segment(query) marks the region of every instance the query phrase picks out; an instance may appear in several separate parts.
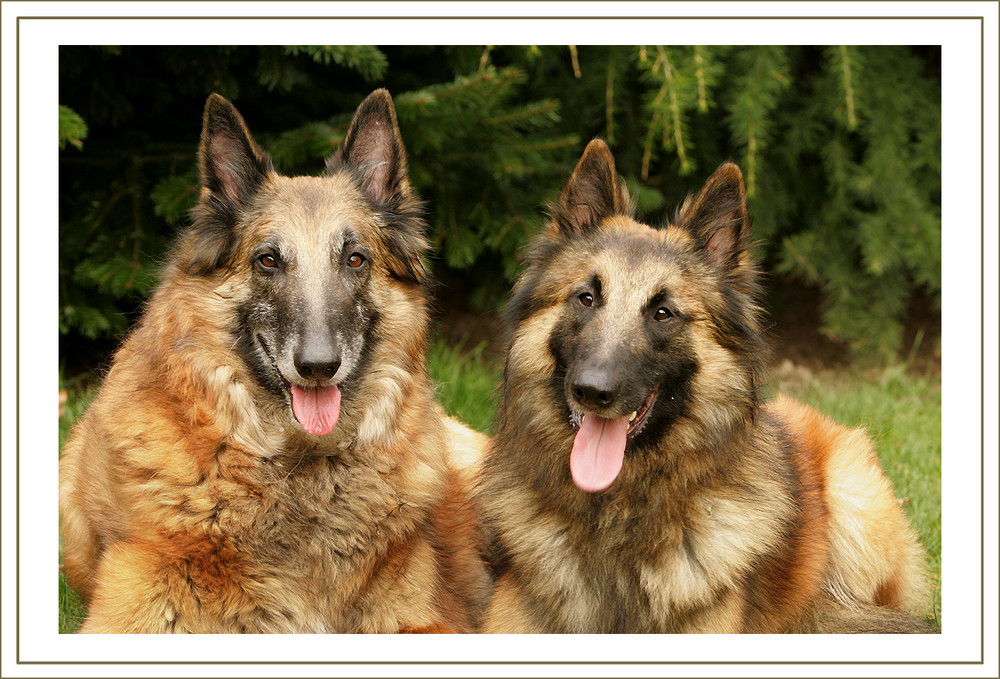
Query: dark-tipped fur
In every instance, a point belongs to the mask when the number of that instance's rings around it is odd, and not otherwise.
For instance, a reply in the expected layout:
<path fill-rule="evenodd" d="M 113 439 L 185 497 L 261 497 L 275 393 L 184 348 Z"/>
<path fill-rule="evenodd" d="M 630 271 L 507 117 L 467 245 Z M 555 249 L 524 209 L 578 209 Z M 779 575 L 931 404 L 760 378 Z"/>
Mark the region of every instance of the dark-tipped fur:
<path fill-rule="evenodd" d="M 364 193 L 383 224 L 382 238 L 392 258 L 386 262 L 392 274 L 402 281 L 420 285 L 429 281 L 424 261 L 428 249 L 423 203 L 410 189 L 405 151 L 399 132 L 393 102 L 387 90 L 378 89 L 366 98 L 355 113 L 340 149 L 327 158 L 325 166 L 329 175 L 347 174 Z M 270 156 L 253 140 L 242 117 L 233 105 L 221 95 L 212 94 L 206 103 L 199 158 L 202 198 L 192 211 L 193 226 L 188 235 L 192 242 L 187 269 L 192 274 L 204 275 L 228 267 L 239 235 L 236 231 L 240 219 L 252 206 L 258 195 L 276 175 Z"/>
<path fill-rule="evenodd" d="M 380 88 L 367 97 L 358 108 L 340 148 L 326 160 L 327 172 L 332 175 L 342 172 L 349 173 L 371 202 L 373 209 L 383 216 L 385 245 L 392 255 L 391 270 L 394 275 L 407 282 L 424 283 L 428 275 L 422 260 L 430 247 L 425 234 L 426 227 L 423 217 L 423 204 L 411 191 L 408 176 L 406 156 L 400 135 L 394 106 L 387 90 Z"/>
<path fill-rule="evenodd" d="M 220 95 L 212 93 L 206 102 L 199 154 L 199 164 L 202 187 L 201 200 L 193 210 L 192 245 L 186 267 L 191 274 L 204 275 L 226 265 L 238 236 L 235 232 L 238 221 L 257 193 L 274 171 L 270 156 L 258 146 L 251 136 L 241 115 L 229 101 Z"/>
<path fill-rule="evenodd" d="M 421 259 L 427 248 L 418 200 L 410 193 L 403 150 L 390 97 L 382 89 L 364 100 L 326 176 L 285 177 L 276 173 L 231 104 L 215 94 L 207 101 L 201 151 L 203 188 L 192 226 L 184 231 L 139 322 L 117 354 L 101 389 L 71 434 L 60 458 L 60 514 L 64 573 L 89 606 L 81 632 L 296 633 L 474 632 L 488 593 L 489 577 L 480 555 L 479 524 L 469 500 L 472 483 L 470 466 L 486 443 L 483 436 L 446 417 L 434 400 L 425 365 L 429 318 Z"/>
<path fill-rule="evenodd" d="M 839 614 L 829 616 L 831 630 L 926 631 L 904 611 L 922 605 L 922 554 L 865 434 L 840 427 L 812 410 L 782 397 L 764 405 L 760 394 L 766 353 L 757 269 L 750 255 L 750 227 L 741 172 L 734 164 L 723 164 L 681 209 L 674 223 L 658 229 L 637 222 L 607 146 L 597 139 L 589 144 L 552 211 L 550 227 L 534 241 L 506 309 L 507 354 L 494 437 L 485 465 L 480 497 L 493 535 L 499 584 L 484 626 L 489 632 L 759 632 L 814 631 L 815 616 L 831 601 Z M 867 617 L 846 614 L 867 607 L 887 614 Z M 592 469 L 574 460 L 599 460 Z"/>

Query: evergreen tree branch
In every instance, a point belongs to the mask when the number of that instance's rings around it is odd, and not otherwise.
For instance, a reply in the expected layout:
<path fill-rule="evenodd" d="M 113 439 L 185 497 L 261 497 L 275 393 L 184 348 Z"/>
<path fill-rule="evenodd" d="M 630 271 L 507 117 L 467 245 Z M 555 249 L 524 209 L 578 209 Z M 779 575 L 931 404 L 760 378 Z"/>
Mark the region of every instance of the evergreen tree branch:
<path fill-rule="evenodd" d="M 673 69 L 665 49 L 658 45 L 657 47 L 662 65 L 665 80 L 668 91 L 675 149 L 678 155 L 682 174 L 690 168 L 685 150 L 681 122 L 681 113 L 677 91 L 674 81 Z"/>
<path fill-rule="evenodd" d="M 695 66 L 695 75 L 697 83 L 698 97 L 698 110 L 702 112 L 708 112 L 708 106 L 706 90 L 706 80 L 703 55 L 701 46 L 693 46 L 693 54 Z"/>
<path fill-rule="evenodd" d="M 572 67 L 573 65 L 574 76 L 579 80 L 582 76 L 579 64 L 577 49 L 575 45 L 569 45 L 569 49 L 571 57 Z"/>
<path fill-rule="evenodd" d="M 486 45 L 484 49 L 480 58 L 479 64 L 478 73 L 483 73 L 489 63 L 489 59 L 493 46 L 491 45 Z"/>
<path fill-rule="evenodd" d="M 666 85 L 662 85 L 658 93 L 652 104 L 653 113 L 648 127 L 645 141 L 643 146 L 643 150 L 640 175 L 643 180 L 648 180 L 651 159 L 653 140 L 660 118 L 660 105 L 667 92 Z"/>
<path fill-rule="evenodd" d="M 502 125 L 526 121 L 536 121 L 538 117 L 554 113 L 558 109 L 558 105 L 552 101 L 544 101 L 532 107 L 527 108 L 502 115 L 484 119 L 482 123 L 492 125 Z"/>
<path fill-rule="evenodd" d="M 84 119 L 69 107 L 61 105 L 59 107 L 59 149 L 64 148 L 67 142 L 79 150 L 83 149 L 83 140 L 87 137 L 88 129 Z"/>
<path fill-rule="evenodd" d="M 609 145 L 614 145 L 614 62 L 613 58 L 609 58 L 608 63 L 605 96 L 605 111 L 606 131 L 607 141 Z"/>
<path fill-rule="evenodd" d="M 843 83 L 846 101 L 848 125 L 848 129 L 854 130 L 857 126 L 857 121 L 854 104 L 854 96 L 851 75 L 851 64 L 847 46 L 841 44 L 839 47 L 841 58 L 843 74 Z"/>

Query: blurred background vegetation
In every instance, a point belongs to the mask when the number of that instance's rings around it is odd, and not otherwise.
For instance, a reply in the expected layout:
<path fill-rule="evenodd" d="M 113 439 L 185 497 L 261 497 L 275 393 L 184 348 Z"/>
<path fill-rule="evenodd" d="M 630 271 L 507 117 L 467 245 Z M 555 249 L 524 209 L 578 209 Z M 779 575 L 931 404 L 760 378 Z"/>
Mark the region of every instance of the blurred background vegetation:
<path fill-rule="evenodd" d="M 170 241 L 199 193 L 195 157 L 205 97 L 214 90 L 233 100 L 282 173 L 316 174 L 338 145 L 356 105 L 374 88 L 385 85 L 393 95 L 416 189 L 428 203 L 437 278 L 465 304 L 488 313 L 502 304 L 526 241 L 544 224 L 544 206 L 553 200 L 590 137 L 606 138 L 644 219 L 663 224 L 687 193 L 696 190 L 721 161 L 736 160 L 745 172 L 759 255 L 774 287 L 801 286 L 814 290 L 823 333 L 866 356 L 888 361 L 903 351 L 903 322 L 914 305 L 940 311 L 940 51 L 938 47 L 600 46 L 375 47 L 369 46 L 161 47 L 65 46 L 60 49 L 60 325 L 62 358 L 70 373 L 104 361 L 149 294 Z"/>

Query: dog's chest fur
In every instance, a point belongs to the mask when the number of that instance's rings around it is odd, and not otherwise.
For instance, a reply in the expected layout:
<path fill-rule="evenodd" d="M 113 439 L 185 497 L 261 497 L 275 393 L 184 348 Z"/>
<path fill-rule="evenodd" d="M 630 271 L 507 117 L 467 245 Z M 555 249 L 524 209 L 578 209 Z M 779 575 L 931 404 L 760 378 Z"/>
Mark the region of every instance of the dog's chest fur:
<path fill-rule="evenodd" d="M 772 549 L 788 510 L 784 497 L 766 497 L 757 489 L 722 487 L 702 489 L 688 498 L 682 515 L 671 517 L 649 513 L 650 507 L 609 507 L 594 513 L 588 522 L 581 522 L 578 517 L 568 520 L 553 513 L 542 515 L 516 531 L 518 548 L 512 556 L 515 572 L 531 563 L 518 579 L 532 592 L 538 606 L 535 610 L 546 628 L 593 633 L 638 633 L 699 631 L 699 609 L 728 604 L 733 591 L 738 590 L 760 555 Z M 732 601 L 732 624 L 738 627 L 743 613 L 740 602 Z"/>
<path fill-rule="evenodd" d="M 401 492 L 400 474 L 363 464 L 347 465 L 338 459 L 308 454 L 304 457 L 272 460 L 252 469 L 233 465 L 180 492 L 159 495 L 144 507 L 145 517 L 134 520 L 130 533 L 139 534 L 150 531 L 158 550 L 168 548 L 175 553 L 163 555 L 161 577 L 194 593 L 200 605 L 169 612 L 167 617 L 181 626 L 177 631 L 211 629 L 244 632 L 387 632 L 400 628 L 396 613 L 423 602 L 429 611 L 436 573 L 425 565 L 433 561 L 432 546 L 426 535 L 428 511 L 424 498 Z M 246 481 L 249 474 L 257 477 L 256 483 Z"/>
<path fill-rule="evenodd" d="M 421 432 L 419 442 L 396 439 L 382 447 L 361 446 L 353 435 L 361 413 L 346 412 L 338 432 L 320 445 L 294 429 L 282 408 L 263 402 L 258 390 L 249 386 L 240 366 L 227 365 L 223 355 L 202 351 L 190 372 L 192 382 L 219 406 L 214 417 L 180 426 L 169 414 L 182 397 L 167 385 L 148 384 L 130 397 L 150 405 L 138 421 L 123 420 L 124 404 L 116 401 L 98 405 L 105 421 L 119 421 L 110 444 L 120 474 L 138 481 L 123 488 L 130 511 L 121 532 L 134 536 L 153 535 L 154 553 L 168 546 L 178 555 L 162 560 L 163 576 L 194 592 L 201 605 L 167 613 L 180 631 L 225 630 L 236 632 L 390 632 L 400 629 L 397 611 L 432 610 L 436 573 L 425 564 L 437 562 L 427 532 L 428 513 L 444 482 L 444 468 L 431 465 L 411 452 L 415 448 L 432 451 L 444 446 L 437 436 Z M 220 426 L 223 412 L 231 414 L 228 436 Z"/>

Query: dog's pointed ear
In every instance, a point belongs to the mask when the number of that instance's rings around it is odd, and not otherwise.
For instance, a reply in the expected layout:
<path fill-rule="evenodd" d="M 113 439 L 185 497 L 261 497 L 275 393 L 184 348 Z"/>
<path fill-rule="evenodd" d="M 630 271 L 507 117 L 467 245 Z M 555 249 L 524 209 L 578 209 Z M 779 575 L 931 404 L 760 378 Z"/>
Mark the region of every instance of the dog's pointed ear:
<path fill-rule="evenodd" d="M 404 197 L 410 193 L 405 152 L 398 127 L 395 109 L 389 92 L 384 89 L 378 89 L 370 94 L 358 107 L 339 150 L 329 157 L 326 163 L 327 171 L 332 175 L 347 166 L 353 169 L 359 179 L 362 188 L 375 205 L 390 203 L 393 198 Z"/>
<path fill-rule="evenodd" d="M 739 167 L 732 163 L 725 163 L 717 169 L 694 198 L 687 200 L 680 210 L 677 219 L 677 225 L 687 229 L 706 253 L 709 263 L 739 277 L 749 272 L 750 228 L 743 177 Z"/>
<path fill-rule="evenodd" d="M 202 186 L 208 189 L 216 199 L 232 209 L 244 208 L 273 169 L 271 158 L 253 140 L 242 117 L 232 103 L 220 95 L 212 93 L 206 103 L 199 156 Z"/>
<path fill-rule="evenodd" d="M 232 231 L 241 213 L 274 170 L 270 156 L 254 142 L 243 119 L 232 103 L 220 95 L 212 93 L 206 102 L 199 154 L 199 163 L 202 189 L 199 203 L 194 212 L 194 238 L 187 265 L 188 270 L 193 273 L 208 273 L 223 265 L 229 257 L 237 235 Z"/>
<path fill-rule="evenodd" d="M 409 182 L 406 157 L 391 96 L 386 89 L 378 89 L 369 95 L 359 106 L 352 120 L 340 149 L 328 158 L 326 164 L 327 172 L 331 175 L 344 172 L 354 177 L 361 189 L 384 219 L 380 234 L 389 256 L 384 262 L 392 275 L 403 281 L 420 284 L 427 280 L 427 271 L 422 260 L 430 246 L 425 235 L 426 228 L 421 201 L 412 193 Z"/>
<path fill-rule="evenodd" d="M 581 234 L 597 226 L 608 217 L 616 215 L 632 216 L 634 207 L 626 189 L 619 183 L 613 156 L 607 144 L 602 139 L 594 139 L 589 143 L 566 185 L 560 193 L 557 204 L 552 211 L 550 233 L 568 235 Z"/>

